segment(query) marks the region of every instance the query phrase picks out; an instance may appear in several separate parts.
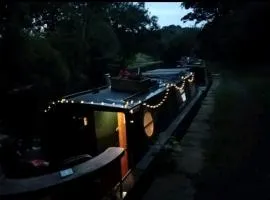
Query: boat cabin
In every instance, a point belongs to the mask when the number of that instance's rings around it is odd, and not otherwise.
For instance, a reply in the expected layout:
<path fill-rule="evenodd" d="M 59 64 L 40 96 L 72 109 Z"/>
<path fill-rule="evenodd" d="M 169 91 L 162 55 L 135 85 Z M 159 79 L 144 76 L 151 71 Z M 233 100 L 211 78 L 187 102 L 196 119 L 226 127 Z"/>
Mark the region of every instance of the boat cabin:
<path fill-rule="evenodd" d="M 87 153 L 94 157 L 102 152 L 109 147 L 121 147 L 125 149 L 125 153 L 121 160 L 121 172 L 123 179 L 128 173 L 138 162 L 146 152 L 150 144 L 154 143 L 156 137 L 168 126 L 179 110 L 196 92 L 196 88 L 194 80 L 194 74 L 187 69 L 172 68 L 174 69 L 159 69 L 144 72 L 139 80 L 122 79 L 117 77 L 111 78 L 111 85 L 66 96 L 59 100 L 51 103 L 45 111 L 47 116 L 49 127 L 48 135 L 46 137 L 53 156 L 51 159 L 57 159 L 67 157 L 74 155 Z"/>
<path fill-rule="evenodd" d="M 46 154 L 46 159 L 51 163 L 50 167 L 37 168 L 37 176 L 17 177 L 0 176 L 0 198 L 12 195 L 31 194 L 45 189 L 62 187 L 63 194 L 73 191 L 76 185 L 85 186 L 85 191 L 89 190 L 89 182 L 87 178 L 91 177 L 91 188 L 96 188 L 98 199 L 100 194 L 107 192 L 118 183 L 126 178 L 147 153 L 149 149 L 164 132 L 179 113 L 196 94 L 198 87 L 197 77 L 199 72 L 194 72 L 192 67 L 170 68 L 145 71 L 142 75 L 129 78 L 111 77 L 106 86 L 69 95 L 50 103 L 44 112 L 46 125 L 40 139 L 45 144 L 42 149 Z M 87 184 L 82 185 L 82 178 Z M 43 168 L 45 172 L 40 173 Z"/>

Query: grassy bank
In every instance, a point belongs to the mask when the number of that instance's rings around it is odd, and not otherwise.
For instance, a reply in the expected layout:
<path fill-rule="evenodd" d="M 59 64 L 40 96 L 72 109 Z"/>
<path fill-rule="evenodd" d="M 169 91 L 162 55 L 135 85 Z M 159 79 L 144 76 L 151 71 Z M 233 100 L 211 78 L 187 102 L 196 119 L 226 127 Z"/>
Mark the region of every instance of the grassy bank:
<path fill-rule="evenodd" d="M 139 63 L 135 63 L 129 66 L 129 69 L 134 69 L 140 67 L 142 68 L 151 66 L 156 64 L 160 64 L 164 62 L 160 61 L 150 61 L 152 62 Z"/>
<path fill-rule="evenodd" d="M 200 200 L 205 199 L 268 199 L 270 195 L 268 192 L 270 188 L 270 163 L 268 160 L 270 149 L 270 88 L 270 70 L 251 70 L 247 72 L 237 72 L 223 71 L 221 83 L 217 91 L 214 112 L 209 122 L 211 126 L 211 139 L 205 142 L 205 148 L 206 164 L 200 175 L 195 179 L 195 183 L 197 191 L 195 198 Z"/>

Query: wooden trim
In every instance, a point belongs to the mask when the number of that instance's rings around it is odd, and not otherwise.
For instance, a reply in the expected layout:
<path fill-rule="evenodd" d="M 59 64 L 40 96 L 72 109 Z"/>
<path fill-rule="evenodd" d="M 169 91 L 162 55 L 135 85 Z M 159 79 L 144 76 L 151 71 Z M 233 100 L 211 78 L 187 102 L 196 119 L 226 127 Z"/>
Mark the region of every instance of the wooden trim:
<path fill-rule="evenodd" d="M 126 127 L 126 123 L 125 114 L 121 112 L 118 112 L 117 115 L 118 119 L 118 123 L 119 141 L 119 147 L 124 148 L 126 150 L 127 148 L 127 140 Z M 123 178 L 128 172 L 129 167 L 128 164 L 128 156 L 127 151 L 125 151 L 125 153 L 123 157 L 121 159 L 121 172 Z"/>

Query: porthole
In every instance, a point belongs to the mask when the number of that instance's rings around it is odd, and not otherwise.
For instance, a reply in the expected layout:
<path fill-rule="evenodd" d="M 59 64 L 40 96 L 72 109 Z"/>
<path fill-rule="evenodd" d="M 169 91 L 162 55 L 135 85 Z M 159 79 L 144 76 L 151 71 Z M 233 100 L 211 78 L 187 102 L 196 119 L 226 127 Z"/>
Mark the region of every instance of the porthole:
<path fill-rule="evenodd" d="M 144 131 L 147 136 L 147 137 L 151 137 L 153 135 L 154 131 L 154 122 L 152 114 L 148 111 L 144 113 L 143 122 L 144 127 Z"/>

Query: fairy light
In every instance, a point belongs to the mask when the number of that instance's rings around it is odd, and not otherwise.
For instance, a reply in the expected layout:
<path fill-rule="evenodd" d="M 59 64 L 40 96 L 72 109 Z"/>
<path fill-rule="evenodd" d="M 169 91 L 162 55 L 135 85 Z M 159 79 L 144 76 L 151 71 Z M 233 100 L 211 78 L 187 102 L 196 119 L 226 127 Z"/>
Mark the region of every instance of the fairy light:
<path fill-rule="evenodd" d="M 129 103 L 128 101 L 127 101 L 124 106 L 126 109 L 128 107 Z"/>
<path fill-rule="evenodd" d="M 174 88 L 180 91 L 181 92 L 182 92 L 185 86 L 185 82 L 184 80 L 182 84 L 179 88 L 176 84 L 174 87 L 176 87 Z"/>
<path fill-rule="evenodd" d="M 164 104 L 168 99 L 169 91 L 170 93 L 171 88 L 173 88 L 180 92 L 182 94 L 184 91 L 185 85 L 187 80 L 190 84 L 191 83 L 194 81 L 194 73 L 192 72 L 191 71 L 188 75 L 179 77 L 182 79 L 182 83 L 179 87 L 176 83 L 164 83 L 164 82 L 160 85 L 166 88 L 164 96 L 161 99 L 157 104 L 151 105 L 144 102 L 143 104 L 141 100 L 135 100 L 137 101 L 131 100 L 124 103 L 126 104 L 122 105 L 117 105 L 120 106 L 122 108 L 128 108 L 128 106 L 134 104 L 135 102 L 144 106 L 148 108 L 154 109 L 158 108 Z M 74 101 L 72 100 L 67 100 L 63 98 L 64 99 L 58 100 L 55 103 L 54 101 L 49 105 L 55 105 L 58 103 L 74 103 Z M 92 101 L 91 100 L 90 104 L 98 104 L 105 105 L 104 101 L 100 103 Z M 48 112 L 51 108 L 51 106 L 50 106 L 43 112 Z M 80 101 L 81 105 L 82 104 L 86 103 L 84 101 Z M 111 105 L 115 106 L 116 104 L 114 101 Z M 131 110 L 130 109 L 130 113 L 132 113 L 135 111 Z"/>
<path fill-rule="evenodd" d="M 154 105 L 152 105 L 144 103 L 142 104 L 148 108 L 154 109 L 158 108 L 164 104 L 168 97 L 169 91 L 171 89 L 167 88 L 169 89 L 166 89 L 166 93 L 165 94 L 161 100 L 161 101 Z M 167 87 L 169 85 L 168 83 Z"/>
<path fill-rule="evenodd" d="M 131 109 L 130 112 L 132 115 L 134 113 L 133 109 Z"/>
<path fill-rule="evenodd" d="M 191 78 L 192 79 L 188 79 L 188 82 L 191 83 L 194 81 L 194 75 L 192 73 Z"/>
<path fill-rule="evenodd" d="M 193 73 L 189 73 L 191 74 L 185 77 L 183 76 L 180 78 L 183 79 L 182 83 L 180 87 L 173 83 L 167 83 L 166 86 L 166 91 L 164 96 L 160 102 L 154 105 L 152 105 L 144 103 L 142 104 L 148 108 L 156 109 L 157 108 L 161 106 L 165 103 L 168 98 L 169 93 L 170 89 L 170 88 L 174 87 L 176 89 L 181 93 L 185 90 L 184 89 L 186 81 L 187 79 L 189 82 L 193 82 L 194 78 L 194 77 Z M 191 76 L 191 79 L 188 78 Z"/>

